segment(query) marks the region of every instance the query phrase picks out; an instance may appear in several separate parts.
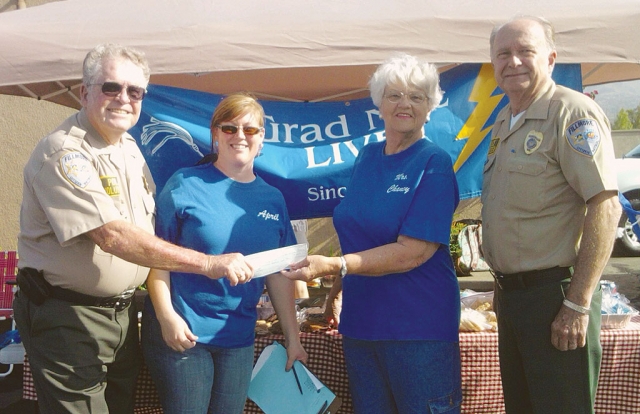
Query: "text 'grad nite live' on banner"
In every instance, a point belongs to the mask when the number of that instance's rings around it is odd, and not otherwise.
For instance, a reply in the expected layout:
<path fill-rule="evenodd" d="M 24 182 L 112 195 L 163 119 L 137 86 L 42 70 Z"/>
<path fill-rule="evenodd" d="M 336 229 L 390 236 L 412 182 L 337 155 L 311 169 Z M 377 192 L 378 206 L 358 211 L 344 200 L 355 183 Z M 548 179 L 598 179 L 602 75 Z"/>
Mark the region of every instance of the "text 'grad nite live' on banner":
<path fill-rule="evenodd" d="M 330 217 L 334 208 L 346 194 L 352 166 L 361 148 L 368 143 L 384 140 L 384 125 L 370 98 L 337 102 L 285 102 L 260 100 L 266 113 L 264 148 L 255 163 L 256 173 L 283 193 L 292 219 Z M 482 169 L 486 156 L 492 125 L 498 113 L 507 103 L 506 98 L 495 82 L 491 64 L 462 64 L 441 74 L 441 87 L 445 93 L 442 102 L 431 114 L 430 120 L 424 127 L 426 138 L 438 144 L 451 155 L 459 185 L 461 199 L 479 196 L 481 191 Z M 215 107 L 224 96 L 157 85 L 150 85 L 139 122 L 130 132 L 136 139 L 149 165 L 159 192 L 169 177 L 179 168 L 193 165 L 204 155 L 211 151 L 210 120 Z M 557 83 L 582 92 L 580 65 L 575 64 L 558 64 L 555 68 L 553 77 Z"/>

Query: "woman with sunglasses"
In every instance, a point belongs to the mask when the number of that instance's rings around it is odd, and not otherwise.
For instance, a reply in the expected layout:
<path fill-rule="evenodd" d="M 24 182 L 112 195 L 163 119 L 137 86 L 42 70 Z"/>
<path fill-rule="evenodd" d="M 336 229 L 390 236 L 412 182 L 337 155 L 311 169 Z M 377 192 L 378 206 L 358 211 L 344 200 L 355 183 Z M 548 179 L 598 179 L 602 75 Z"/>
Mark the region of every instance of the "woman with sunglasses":
<path fill-rule="evenodd" d="M 230 414 L 243 412 L 249 386 L 254 357 L 254 332 L 257 316 L 256 307 L 266 285 L 284 332 L 288 358 L 286 369 L 290 369 L 295 359 L 306 361 L 307 355 L 300 343 L 294 303 L 293 282 L 279 274 L 252 279 L 252 273 L 241 276 L 236 283 L 225 278 L 215 280 L 193 274 L 152 270 L 147 282 L 150 300 L 146 300 L 142 330 L 142 345 L 145 359 L 158 390 L 164 414 L 201 413 Z M 264 113 L 260 104 L 249 94 L 238 93 L 227 96 L 216 108 L 211 123 L 213 152 L 195 166 L 178 170 L 167 182 L 157 200 L 156 234 L 168 241 L 210 254 L 238 252 L 244 255 L 295 244 L 295 238 L 282 193 L 255 174 L 253 166 L 264 142 Z"/>
<path fill-rule="evenodd" d="M 404 53 L 381 64 L 370 80 L 371 97 L 384 122 L 386 141 L 367 144 L 359 153 L 345 197 L 335 209 L 333 217 L 343 256 L 339 257 L 311 256 L 282 273 L 293 279 L 309 280 L 319 276 L 338 275 L 329 298 L 335 298 L 342 288 L 342 307 L 339 324 L 352 396 L 356 414 L 418 413 L 459 413 L 461 401 L 461 369 L 458 332 L 460 312 L 459 288 L 448 247 L 452 217 L 458 203 L 458 188 L 450 156 L 424 136 L 424 126 L 442 98 L 437 68 Z M 338 317 L 331 314 L 333 300 L 328 300 L 329 318 L 336 322 Z"/>

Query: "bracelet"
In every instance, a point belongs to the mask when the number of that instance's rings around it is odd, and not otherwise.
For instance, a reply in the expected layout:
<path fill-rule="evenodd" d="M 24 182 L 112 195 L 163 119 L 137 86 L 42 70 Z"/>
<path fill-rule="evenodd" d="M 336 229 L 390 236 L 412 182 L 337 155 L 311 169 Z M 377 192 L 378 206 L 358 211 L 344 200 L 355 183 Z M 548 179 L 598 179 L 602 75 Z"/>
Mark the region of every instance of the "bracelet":
<path fill-rule="evenodd" d="M 590 308 L 581 306 L 565 298 L 563 301 L 563 305 L 573 310 L 582 314 L 589 314 L 590 312 Z"/>
<path fill-rule="evenodd" d="M 341 266 L 340 272 L 340 276 L 343 278 L 346 276 L 347 272 L 347 265 L 344 256 L 340 256 Z"/>

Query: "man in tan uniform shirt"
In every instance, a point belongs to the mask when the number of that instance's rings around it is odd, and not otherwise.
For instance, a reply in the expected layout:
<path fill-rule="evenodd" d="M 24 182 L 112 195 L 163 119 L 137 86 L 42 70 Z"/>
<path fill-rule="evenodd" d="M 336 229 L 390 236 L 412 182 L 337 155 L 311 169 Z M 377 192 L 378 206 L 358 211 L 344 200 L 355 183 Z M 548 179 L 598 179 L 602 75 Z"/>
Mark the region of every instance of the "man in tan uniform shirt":
<path fill-rule="evenodd" d="M 553 28 L 546 20 L 532 17 L 515 19 L 494 29 L 491 38 L 491 57 L 497 83 L 509 97 L 509 104 L 500 112 L 494 125 L 488 156 L 485 166 L 482 197 L 483 247 L 486 259 L 495 273 L 496 285 L 494 302 L 498 318 L 500 365 L 507 413 L 556 413 L 560 414 L 593 412 L 601 354 L 599 339 L 601 293 L 598 280 L 612 250 L 616 225 L 621 213 L 617 198 L 616 178 L 612 163 L 614 158 L 609 122 L 603 112 L 594 101 L 580 93 L 555 84 L 551 78 L 556 56 Z"/>
<path fill-rule="evenodd" d="M 139 51 L 115 45 L 100 45 L 88 54 L 83 65 L 82 110 L 65 121 L 53 132 L 38 143 L 25 167 L 18 247 L 20 257 L 19 290 L 14 301 L 15 320 L 30 360 L 41 413 L 132 413 L 134 390 L 139 358 L 138 345 L 137 312 L 131 304 L 135 288 L 145 281 L 149 267 L 201 274 L 216 279 L 226 276 L 233 285 L 251 280 L 253 270 L 239 253 L 211 256 L 167 243 L 153 235 L 154 201 L 154 185 L 143 157 L 134 140 L 127 132 L 138 120 L 150 73 L 146 58 Z"/>

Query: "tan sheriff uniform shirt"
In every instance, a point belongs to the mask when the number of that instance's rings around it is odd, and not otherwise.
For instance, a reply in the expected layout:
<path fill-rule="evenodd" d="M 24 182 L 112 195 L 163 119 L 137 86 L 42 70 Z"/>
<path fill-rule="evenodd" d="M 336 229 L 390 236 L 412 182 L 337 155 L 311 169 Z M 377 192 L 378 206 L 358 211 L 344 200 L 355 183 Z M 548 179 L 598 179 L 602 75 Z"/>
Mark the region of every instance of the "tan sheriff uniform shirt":
<path fill-rule="evenodd" d="M 593 100 L 578 92 L 550 83 L 549 87 L 525 112 L 510 131 L 511 108 L 509 104 L 500 112 L 494 125 L 487 159 L 484 169 L 482 198 L 483 246 L 485 257 L 492 269 L 505 273 L 511 273 L 574 265 L 583 228 L 587 200 L 605 190 L 618 190 L 613 162 L 614 154 L 609 122 L 602 110 Z"/>
<path fill-rule="evenodd" d="M 84 234 L 114 220 L 125 220 L 138 226 L 152 234 L 155 205 L 153 197 L 155 189 L 148 167 L 134 139 L 128 133 L 123 136 L 120 144 L 108 145 L 90 124 L 83 110 L 66 120 L 57 130 L 39 142 L 24 169 L 23 198 L 21 209 L 18 247 L 21 267 L 30 267 L 44 271 L 45 278 L 52 284 L 94 296 L 112 296 L 144 283 L 149 269 L 125 261 L 102 250 Z"/>

